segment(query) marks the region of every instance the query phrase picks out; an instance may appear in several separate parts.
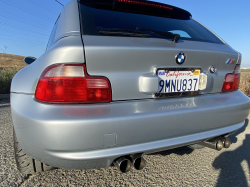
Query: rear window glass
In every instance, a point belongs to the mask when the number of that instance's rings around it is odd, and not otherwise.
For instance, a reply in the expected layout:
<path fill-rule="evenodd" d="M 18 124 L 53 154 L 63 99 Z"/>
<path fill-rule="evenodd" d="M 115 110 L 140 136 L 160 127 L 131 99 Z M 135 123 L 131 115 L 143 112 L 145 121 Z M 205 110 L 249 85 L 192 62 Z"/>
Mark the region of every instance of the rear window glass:
<path fill-rule="evenodd" d="M 207 42 L 223 44 L 221 40 L 217 38 L 214 34 L 197 22 L 191 18 L 186 19 L 182 19 L 182 17 L 175 16 L 175 17 L 168 18 L 168 16 L 153 16 L 148 13 L 144 14 L 140 12 L 134 14 L 135 10 L 131 11 L 120 11 L 104 8 L 101 6 L 93 6 L 89 3 L 80 2 L 80 6 L 82 33 L 84 35 L 103 35 L 103 31 L 123 31 L 130 30 L 139 31 L 149 35 L 154 38 L 166 38 L 157 32 L 166 33 L 170 32 L 174 34 L 179 34 L 181 40 L 187 40 Z M 148 31 L 157 31 L 153 33 Z"/>

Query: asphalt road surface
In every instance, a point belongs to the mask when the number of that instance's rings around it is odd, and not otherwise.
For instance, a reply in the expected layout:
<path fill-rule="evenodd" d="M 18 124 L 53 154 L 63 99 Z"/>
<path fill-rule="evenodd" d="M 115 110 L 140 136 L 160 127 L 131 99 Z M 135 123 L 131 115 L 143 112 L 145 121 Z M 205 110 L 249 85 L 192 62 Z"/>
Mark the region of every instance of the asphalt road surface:
<path fill-rule="evenodd" d="M 250 163 L 250 129 L 247 119 L 244 127 L 230 137 L 232 144 L 230 148 L 221 151 L 217 151 L 207 148 L 197 150 L 193 150 L 187 147 L 179 148 L 149 155 L 144 156 L 147 162 L 147 166 L 143 170 L 139 171 L 133 169 L 129 172 L 125 174 L 120 173 L 114 166 L 107 169 L 93 170 L 68 170 L 60 169 L 31 175 L 27 176 L 20 174 L 15 165 L 13 153 L 12 126 L 9 101 L 0 101 L 0 186 L 88 186 L 179 186 L 228 186 L 232 187 L 241 186 L 241 187 L 250 186 L 249 161 Z"/>

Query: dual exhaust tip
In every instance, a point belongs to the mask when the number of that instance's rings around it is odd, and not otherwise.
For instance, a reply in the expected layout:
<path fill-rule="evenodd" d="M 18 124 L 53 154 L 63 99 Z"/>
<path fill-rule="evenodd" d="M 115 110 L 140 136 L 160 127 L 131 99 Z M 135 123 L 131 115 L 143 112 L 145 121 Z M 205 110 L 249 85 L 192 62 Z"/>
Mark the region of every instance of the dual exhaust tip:
<path fill-rule="evenodd" d="M 125 173 L 130 171 L 132 167 L 132 166 L 137 170 L 141 170 L 146 166 L 146 162 L 144 158 L 143 158 L 141 154 L 134 154 L 136 155 L 128 156 L 124 156 L 119 158 L 114 161 L 114 165 L 122 172 Z M 200 145 L 217 150 L 219 151 L 224 148 L 229 148 L 231 144 L 231 143 L 230 139 L 223 137 L 218 137 L 216 138 L 202 142 L 199 143 Z"/>
<path fill-rule="evenodd" d="M 136 154 L 128 157 L 121 157 L 114 161 L 114 165 L 122 172 L 125 173 L 131 170 L 131 169 L 133 165 L 136 170 L 141 170 L 146 166 L 146 162 L 144 158 L 140 154 Z"/>
<path fill-rule="evenodd" d="M 231 144 L 231 143 L 230 139 L 223 137 L 217 137 L 219 138 L 215 138 L 211 140 L 206 141 L 199 143 L 200 145 L 210 148 L 220 151 L 221 150 L 224 148 L 229 148 Z"/>

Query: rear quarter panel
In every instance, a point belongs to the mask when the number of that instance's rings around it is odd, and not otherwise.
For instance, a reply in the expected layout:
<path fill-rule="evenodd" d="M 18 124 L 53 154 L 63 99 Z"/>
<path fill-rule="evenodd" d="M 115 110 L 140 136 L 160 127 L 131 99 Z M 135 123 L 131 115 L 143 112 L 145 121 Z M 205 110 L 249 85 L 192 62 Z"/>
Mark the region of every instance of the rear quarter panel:
<path fill-rule="evenodd" d="M 34 62 L 31 65 L 27 66 L 18 72 L 13 78 L 11 88 L 11 92 L 31 94 L 34 94 L 38 80 L 43 71 L 49 66 L 54 64 L 69 63 L 85 63 L 84 51 L 81 38 L 80 31 L 78 4 L 77 0 L 72 0 L 65 5 L 60 14 L 60 18 L 59 19 L 54 41 L 55 43 L 40 57 Z"/>
<path fill-rule="evenodd" d="M 52 48 L 45 53 L 34 62 L 30 65 L 27 66 L 19 71 L 14 77 L 12 81 L 11 88 L 11 92 L 31 94 L 35 93 L 36 86 L 42 72 L 49 66 L 55 64 L 67 63 L 68 64 L 74 63 L 75 64 L 80 63 L 84 63 L 85 61 L 82 42 L 80 36 L 69 36 L 71 37 L 66 37 L 60 40 L 53 45 Z"/>

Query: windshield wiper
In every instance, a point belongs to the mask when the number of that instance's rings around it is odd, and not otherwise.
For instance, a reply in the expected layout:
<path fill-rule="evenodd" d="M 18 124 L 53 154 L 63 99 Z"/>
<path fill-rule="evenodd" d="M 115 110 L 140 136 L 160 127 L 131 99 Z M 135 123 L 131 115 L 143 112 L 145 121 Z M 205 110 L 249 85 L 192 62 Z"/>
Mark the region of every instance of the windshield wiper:
<path fill-rule="evenodd" d="M 126 36 L 143 37 L 149 37 L 152 35 L 145 33 L 146 31 L 147 32 L 155 34 L 160 36 L 163 37 L 167 38 L 172 39 L 173 43 L 177 43 L 180 38 L 180 35 L 178 34 L 174 34 L 171 32 L 165 32 L 152 30 L 142 29 L 138 27 L 136 27 L 136 30 L 130 29 L 114 29 L 103 31 L 99 31 L 100 34 L 107 35 L 115 35 Z M 141 31 L 142 31 L 144 32 L 140 32 Z"/>
<path fill-rule="evenodd" d="M 148 34 L 134 30 L 126 29 L 116 30 L 118 29 L 114 30 L 116 29 L 112 30 L 102 31 L 99 31 L 100 34 L 106 35 L 110 35 L 115 36 L 113 35 L 122 36 L 126 36 L 141 37 L 149 37 L 152 35 Z"/>
<path fill-rule="evenodd" d="M 144 31 L 156 34 L 157 35 L 167 38 L 172 39 L 173 43 L 177 43 L 180 38 L 180 35 L 178 34 L 174 34 L 171 32 L 165 32 L 152 30 L 142 29 L 138 27 L 136 27 L 136 30 L 140 31 Z"/>

